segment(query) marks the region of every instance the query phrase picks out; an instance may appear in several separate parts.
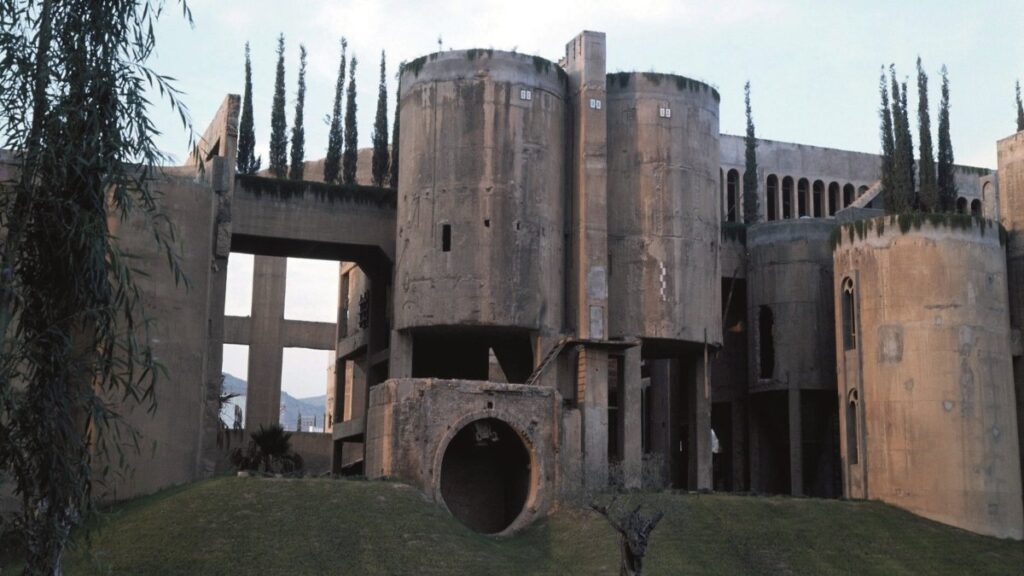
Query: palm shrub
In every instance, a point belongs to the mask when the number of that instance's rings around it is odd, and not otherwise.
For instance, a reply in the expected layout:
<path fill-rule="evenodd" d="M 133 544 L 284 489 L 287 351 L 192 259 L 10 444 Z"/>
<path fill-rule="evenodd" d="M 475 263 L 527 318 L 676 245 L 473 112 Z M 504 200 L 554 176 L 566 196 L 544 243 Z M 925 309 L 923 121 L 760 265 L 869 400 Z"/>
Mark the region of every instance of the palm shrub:
<path fill-rule="evenodd" d="M 232 464 L 239 471 L 247 471 L 271 474 L 293 474 L 301 472 L 303 465 L 303 461 L 300 455 L 292 451 L 290 443 L 291 433 L 285 431 L 281 425 L 276 423 L 268 426 L 260 425 L 258 430 L 250 434 L 250 441 L 244 448 L 240 447 L 232 451 L 230 458 Z"/>

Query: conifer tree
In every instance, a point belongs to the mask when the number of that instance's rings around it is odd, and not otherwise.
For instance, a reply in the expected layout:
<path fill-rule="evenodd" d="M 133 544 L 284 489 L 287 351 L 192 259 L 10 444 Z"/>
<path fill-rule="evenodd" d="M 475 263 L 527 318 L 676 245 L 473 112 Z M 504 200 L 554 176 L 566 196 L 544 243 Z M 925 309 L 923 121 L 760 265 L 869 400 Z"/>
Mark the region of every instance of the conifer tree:
<path fill-rule="evenodd" d="M 355 76 L 357 64 L 357 58 L 353 56 L 350 69 L 346 97 L 345 130 L 344 139 L 343 168 L 343 184 L 356 184 L 358 154 L 358 135 L 356 121 L 356 89 Z"/>
<path fill-rule="evenodd" d="M 278 178 L 283 178 L 287 176 L 288 152 L 288 145 L 287 126 L 285 114 L 285 79 L 284 56 L 285 50 L 283 33 L 278 37 L 277 61 L 271 119 L 271 136 L 269 150 L 269 168 L 272 175 Z"/>
<path fill-rule="evenodd" d="M 289 178 L 293 180 L 302 180 L 304 169 L 304 104 L 306 88 L 305 77 L 307 62 L 307 52 L 304 45 L 300 45 L 300 66 L 298 78 L 298 84 L 291 142 L 290 167 Z"/>
<path fill-rule="evenodd" d="M 395 101 L 395 109 L 392 129 L 391 148 L 392 146 L 389 169 L 389 178 L 390 188 L 398 189 L 399 170 L 399 151 L 400 109 L 400 89 L 401 76 L 405 66 L 405 62 L 399 63 L 399 69 L 396 77 L 397 83 Z"/>
<path fill-rule="evenodd" d="M 881 124 L 880 129 L 882 145 L 882 157 L 880 178 L 885 199 L 885 207 L 888 212 L 893 213 L 899 212 L 902 208 L 895 181 L 895 149 L 892 111 L 890 105 L 888 90 L 888 80 L 883 66 L 881 75 L 879 88 L 882 105 L 880 110 Z"/>
<path fill-rule="evenodd" d="M 915 207 L 913 144 L 910 132 L 907 108 L 906 83 L 900 84 L 896 79 L 894 66 L 890 66 L 890 73 L 892 88 L 892 111 L 894 136 L 893 177 L 894 196 L 896 201 L 893 211 L 899 213 L 910 211 Z"/>
<path fill-rule="evenodd" d="M 938 211 L 938 192 L 936 178 L 936 172 L 930 128 L 930 117 L 928 97 L 928 78 L 923 68 L 920 56 L 917 60 L 918 84 L 919 159 L 919 196 L 921 209 L 925 211 Z"/>
<path fill-rule="evenodd" d="M 329 131 L 328 147 L 324 165 L 324 182 L 337 184 L 341 170 L 341 160 L 344 137 L 343 130 L 343 115 L 344 86 L 346 71 L 346 59 L 347 41 L 343 36 L 340 41 L 341 47 L 341 56 L 339 70 L 336 85 L 334 103 Z"/>
<path fill-rule="evenodd" d="M 389 158 L 388 144 L 386 66 L 385 52 L 381 51 L 380 74 L 378 98 L 374 128 L 372 136 L 373 149 L 372 164 L 372 181 L 375 186 L 383 186 L 388 178 Z"/>
<path fill-rule="evenodd" d="M 253 174 L 258 171 L 261 162 L 255 158 L 255 145 L 252 94 L 250 47 L 247 41 L 245 47 L 245 72 L 244 97 L 239 127 L 238 145 L 236 167 L 238 174 Z"/>
<path fill-rule="evenodd" d="M 937 184 L 940 204 L 943 211 L 951 212 L 955 210 L 957 193 L 955 181 L 955 173 L 954 158 L 950 135 L 948 72 L 944 65 L 941 71 L 942 79 L 938 129 L 937 172 Z"/>
<path fill-rule="evenodd" d="M 1024 131 L 1024 105 L 1022 102 L 1020 84 L 1019 79 L 1016 83 L 1016 96 L 1017 118 L 1017 132 Z"/>
<path fill-rule="evenodd" d="M 743 219 L 746 224 L 753 224 L 759 221 L 759 205 L 757 167 L 755 126 L 753 121 L 750 94 L 750 81 L 745 83 L 745 105 L 747 122 L 745 140 L 745 170 L 743 176 Z"/>

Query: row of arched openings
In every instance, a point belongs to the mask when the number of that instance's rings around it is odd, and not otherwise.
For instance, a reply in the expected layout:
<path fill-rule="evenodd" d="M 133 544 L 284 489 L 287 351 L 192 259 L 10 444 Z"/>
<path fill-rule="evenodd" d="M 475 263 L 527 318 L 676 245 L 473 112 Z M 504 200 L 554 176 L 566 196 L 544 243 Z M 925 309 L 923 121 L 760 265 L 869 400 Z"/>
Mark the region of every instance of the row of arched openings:
<path fill-rule="evenodd" d="M 821 180 L 810 181 L 806 178 L 795 179 L 789 176 L 780 177 L 771 173 L 766 179 L 764 200 L 766 204 L 765 216 L 768 221 L 806 217 L 822 218 L 828 216 L 834 216 L 837 211 L 848 206 L 860 195 L 868 190 L 868 186 L 862 186 L 858 189 L 851 182 L 841 186 L 838 182 L 825 183 Z M 735 168 L 721 174 L 724 220 L 728 222 L 742 222 L 742 190 L 740 174 Z"/>
<path fill-rule="evenodd" d="M 968 199 L 964 197 L 959 197 L 956 206 L 956 212 L 960 214 L 968 214 L 981 217 L 982 213 L 982 203 L 980 199 L 973 199 L 968 204 Z"/>

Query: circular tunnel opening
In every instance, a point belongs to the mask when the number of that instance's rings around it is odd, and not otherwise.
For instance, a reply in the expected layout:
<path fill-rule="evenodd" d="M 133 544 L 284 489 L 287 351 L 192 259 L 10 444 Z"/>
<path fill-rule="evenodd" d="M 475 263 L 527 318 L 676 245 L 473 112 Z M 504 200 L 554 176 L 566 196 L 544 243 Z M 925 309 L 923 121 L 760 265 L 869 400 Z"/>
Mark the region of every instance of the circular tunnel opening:
<path fill-rule="evenodd" d="M 442 497 L 450 512 L 464 524 L 476 531 L 489 534 L 498 533 L 509 527 L 522 511 L 529 497 L 531 485 L 531 458 L 527 447 L 518 433 L 505 422 L 491 417 L 471 422 L 458 431 L 447 446 L 442 461 L 440 483 Z"/>

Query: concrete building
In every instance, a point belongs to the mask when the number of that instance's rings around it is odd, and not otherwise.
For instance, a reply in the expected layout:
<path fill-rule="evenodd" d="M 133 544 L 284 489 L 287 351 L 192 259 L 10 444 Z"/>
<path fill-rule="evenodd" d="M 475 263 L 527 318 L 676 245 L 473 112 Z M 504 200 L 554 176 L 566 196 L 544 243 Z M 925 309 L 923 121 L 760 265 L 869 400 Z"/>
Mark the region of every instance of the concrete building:
<path fill-rule="evenodd" d="M 1024 218 L 1024 135 L 1000 141 L 999 172 L 959 166 L 960 216 L 906 225 L 880 214 L 879 156 L 764 140 L 758 146 L 760 223 L 742 223 L 743 138 L 719 133 L 719 93 L 708 84 L 672 74 L 607 73 L 605 35 L 586 31 L 570 41 L 561 61 L 489 49 L 435 53 L 407 63 L 401 78 L 398 190 L 234 175 L 238 98 L 229 95 L 188 166 L 167 171 L 169 216 L 186 228 L 184 258 L 194 288 L 185 296 L 159 275 L 161 261 L 146 262 L 156 274 L 142 285 L 163 333 L 156 345 L 171 370 L 158 418 L 137 423 L 157 444 L 156 457 L 139 457 L 137 478 L 117 491 L 121 497 L 207 476 L 218 466 L 216 403 L 224 344 L 249 345 L 247 429 L 278 420 L 283 347 L 296 346 L 334 350 L 324 434 L 297 433 L 295 445 L 317 469 L 411 482 L 472 528 L 491 534 L 515 530 L 563 503 L 606 489 L 706 489 L 879 499 L 972 531 L 1021 539 L 1020 362 L 1024 248 L 1016 234 Z M 287 256 L 339 262 L 338 316 L 334 324 L 283 319 Z M 249 317 L 224 316 L 226 266 L 231 253 L 255 254 L 253 306 Z M 1005 253 L 995 219 L 1011 231 Z M 144 234 L 123 234 L 123 242 L 144 243 Z"/>

